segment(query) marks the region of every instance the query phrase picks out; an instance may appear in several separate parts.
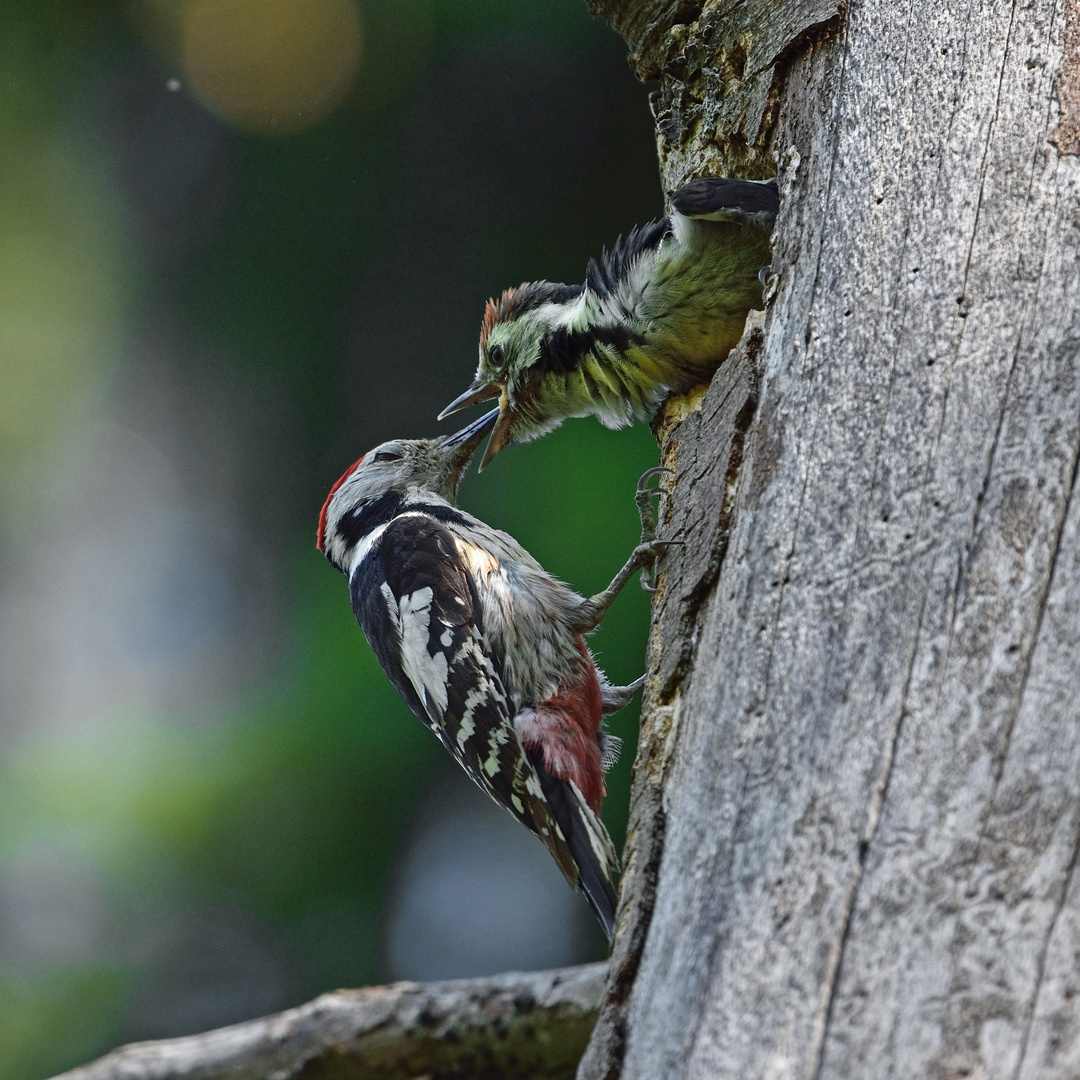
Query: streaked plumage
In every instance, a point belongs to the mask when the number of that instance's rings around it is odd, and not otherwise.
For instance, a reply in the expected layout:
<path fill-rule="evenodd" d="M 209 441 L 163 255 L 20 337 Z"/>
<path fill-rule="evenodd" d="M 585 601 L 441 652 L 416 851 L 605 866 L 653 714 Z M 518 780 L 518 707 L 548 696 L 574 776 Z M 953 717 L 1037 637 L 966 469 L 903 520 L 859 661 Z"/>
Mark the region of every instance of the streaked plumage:
<path fill-rule="evenodd" d="M 616 588 L 587 600 L 545 571 L 513 538 L 454 506 L 459 477 L 476 446 L 494 425 L 499 411 L 494 410 L 453 437 L 431 440 L 399 440 L 381 445 L 360 459 L 332 488 L 319 519 L 318 548 L 348 579 L 353 610 L 379 662 L 411 708 L 478 785 L 543 840 L 569 882 L 584 892 L 610 938 L 614 916 L 616 856 L 600 816 L 605 769 L 616 743 L 601 730 L 603 714 L 623 706 L 637 687 L 613 687 L 597 667 L 582 636 L 597 624 L 627 575 L 625 566 Z"/>
<path fill-rule="evenodd" d="M 501 413 L 480 468 L 508 443 L 528 441 L 552 430 L 566 418 L 593 414 L 613 429 L 650 414 L 664 397 L 708 380 L 741 335 L 747 313 L 762 303 L 760 272 L 769 263 L 769 235 L 779 207 L 775 181 L 743 181 L 713 178 L 691 182 L 670 197 L 671 212 L 662 219 L 631 231 L 598 259 L 590 261 L 583 285 L 528 282 L 488 302 L 481 330 L 479 364 L 473 384 L 440 415 L 445 416 L 469 404 L 499 397 Z"/>

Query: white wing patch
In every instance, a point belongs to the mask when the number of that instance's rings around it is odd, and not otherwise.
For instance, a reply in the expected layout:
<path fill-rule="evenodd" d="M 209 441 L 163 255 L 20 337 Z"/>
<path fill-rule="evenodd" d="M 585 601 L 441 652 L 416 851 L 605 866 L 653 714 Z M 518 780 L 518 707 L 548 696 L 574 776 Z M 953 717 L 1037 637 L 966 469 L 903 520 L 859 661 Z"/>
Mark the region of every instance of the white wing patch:
<path fill-rule="evenodd" d="M 400 616 L 397 599 L 388 583 L 384 581 L 381 586 L 380 590 L 383 597 L 390 620 L 400 639 L 402 635 L 402 629 Z"/>
<path fill-rule="evenodd" d="M 448 665 L 446 654 L 439 652 L 432 656 L 428 649 L 433 589 L 429 586 L 401 598 L 397 605 L 400 623 L 402 668 L 421 697 L 425 699 L 433 715 L 441 717 L 446 710 L 448 698 L 447 689 Z"/>

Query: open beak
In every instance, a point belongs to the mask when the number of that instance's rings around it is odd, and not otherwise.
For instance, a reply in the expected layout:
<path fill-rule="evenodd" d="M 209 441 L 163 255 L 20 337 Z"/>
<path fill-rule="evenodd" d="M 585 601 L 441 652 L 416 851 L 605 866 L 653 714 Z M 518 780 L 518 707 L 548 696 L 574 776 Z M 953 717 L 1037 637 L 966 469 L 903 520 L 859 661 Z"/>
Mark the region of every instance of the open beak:
<path fill-rule="evenodd" d="M 455 484 L 457 478 L 467 465 L 477 447 L 500 418 L 500 409 L 494 408 L 464 428 L 453 434 L 442 438 L 442 449 Z"/>
<path fill-rule="evenodd" d="M 503 384 L 493 381 L 482 385 L 475 382 L 462 394 L 453 400 L 439 415 L 437 419 L 441 420 L 458 411 L 471 405 L 500 396 L 504 390 Z"/>
<path fill-rule="evenodd" d="M 492 410 L 492 413 L 497 413 L 498 417 L 477 472 L 482 472 L 498 453 L 502 450 L 509 440 L 509 431 L 512 420 L 512 414 L 503 401 L 498 410 Z"/>

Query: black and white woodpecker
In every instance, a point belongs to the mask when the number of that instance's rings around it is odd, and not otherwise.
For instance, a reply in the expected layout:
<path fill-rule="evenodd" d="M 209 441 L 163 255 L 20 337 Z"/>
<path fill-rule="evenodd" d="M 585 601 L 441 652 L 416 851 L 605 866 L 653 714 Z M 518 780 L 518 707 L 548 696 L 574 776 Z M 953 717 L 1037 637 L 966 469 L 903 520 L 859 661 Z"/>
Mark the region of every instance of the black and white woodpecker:
<path fill-rule="evenodd" d="M 333 486 L 319 518 L 317 545 L 331 564 L 348 577 L 353 611 L 381 666 L 411 708 L 479 787 L 542 839 L 569 882 L 583 891 L 610 939 L 614 920 L 616 855 L 600 816 L 605 767 L 614 759 L 618 741 L 602 732 L 602 716 L 624 706 L 641 683 L 615 687 L 597 666 L 584 640 L 635 571 L 653 564 L 667 542 L 652 539 L 648 510 L 643 508 L 643 540 L 608 588 L 587 600 L 544 570 L 514 539 L 454 506 L 460 476 L 480 441 L 494 426 L 500 413 L 495 409 L 454 435 L 428 440 L 397 440 L 382 444 L 360 458 Z"/>
<path fill-rule="evenodd" d="M 566 418 L 594 414 L 606 425 L 615 429 L 651 413 L 663 398 L 708 380 L 741 336 L 748 311 L 762 306 L 762 281 L 770 257 L 769 240 L 779 203 L 775 179 L 757 182 L 712 177 L 691 182 L 669 196 L 670 212 L 659 220 L 635 229 L 588 265 L 584 284 L 526 283 L 487 303 L 480 335 L 479 364 L 473 384 L 440 414 L 440 419 L 473 403 L 498 397 L 501 413 L 481 463 L 481 470 L 507 443 L 528 441 L 554 429 Z"/>

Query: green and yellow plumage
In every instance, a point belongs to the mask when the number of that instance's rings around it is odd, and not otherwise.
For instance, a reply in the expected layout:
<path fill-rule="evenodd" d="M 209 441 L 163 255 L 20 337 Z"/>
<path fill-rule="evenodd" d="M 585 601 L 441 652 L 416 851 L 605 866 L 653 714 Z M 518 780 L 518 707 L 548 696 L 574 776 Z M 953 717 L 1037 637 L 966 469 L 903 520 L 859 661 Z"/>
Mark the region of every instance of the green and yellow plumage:
<path fill-rule="evenodd" d="M 747 313 L 762 303 L 760 272 L 769 263 L 769 237 L 778 206 L 775 182 L 705 179 L 688 184 L 670 197 L 672 211 L 662 219 L 633 231 L 588 265 L 585 284 L 572 286 L 545 282 L 526 283 L 488 302 L 480 335 L 480 359 L 474 383 L 441 414 L 497 396 L 502 410 L 481 467 L 509 442 L 524 442 L 550 431 L 566 418 L 592 414 L 612 428 L 649 414 L 663 398 L 707 380 L 741 336 Z"/>

